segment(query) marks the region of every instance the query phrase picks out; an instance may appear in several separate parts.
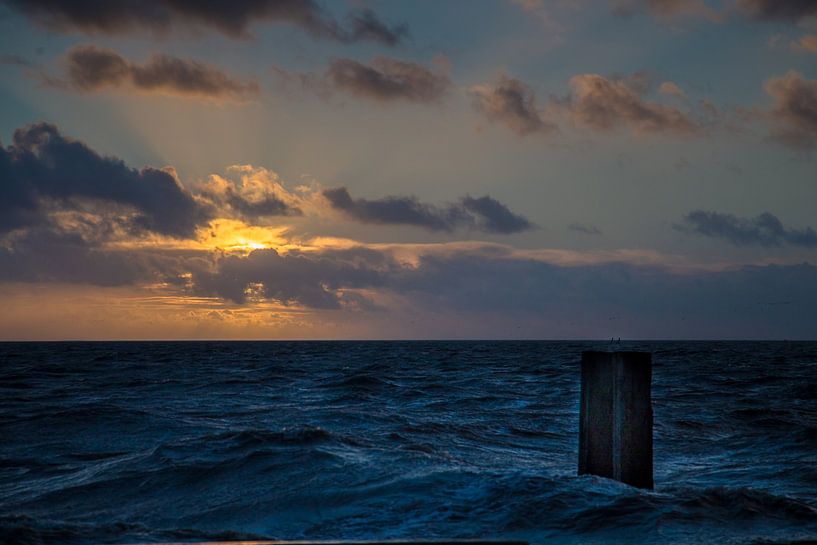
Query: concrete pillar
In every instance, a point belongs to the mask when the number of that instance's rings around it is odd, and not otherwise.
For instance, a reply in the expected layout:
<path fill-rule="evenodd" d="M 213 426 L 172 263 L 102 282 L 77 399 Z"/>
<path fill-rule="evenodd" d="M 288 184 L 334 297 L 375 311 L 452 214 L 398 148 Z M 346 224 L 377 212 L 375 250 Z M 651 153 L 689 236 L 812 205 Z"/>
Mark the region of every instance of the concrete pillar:
<path fill-rule="evenodd" d="M 653 422 L 651 396 L 651 354 L 646 352 L 610 352 L 588 351 L 582 353 L 579 458 L 578 475 L 591 474 L 611 478 L 636 487 L 653 489 L 653 461 L 652 432 Z"/>

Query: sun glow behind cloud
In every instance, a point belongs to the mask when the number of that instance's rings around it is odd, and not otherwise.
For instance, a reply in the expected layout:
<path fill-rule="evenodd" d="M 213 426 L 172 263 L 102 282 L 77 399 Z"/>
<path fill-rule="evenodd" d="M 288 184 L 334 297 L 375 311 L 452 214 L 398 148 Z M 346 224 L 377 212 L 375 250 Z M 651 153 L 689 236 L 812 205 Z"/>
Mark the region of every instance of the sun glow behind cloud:
<path fill-rule="evenodd" d="M 203 249 L 221 250 L 231 252 L 248 253 L 253 250 L 268 248 L 285 251 L 296 246 L 291 243 L 287 235 L 292 229 L 287 226 L 278 226 L 274 227 L 249 225 L 240 220 L 221 218 L 212 221 L 208 227 L 198 230 L 196 243 Z"/>
<path fill-rule="evenodd" d="M 269 248 L 284 251 L 300 247 L 292 242 L 286 235 L 290 232 L 290 226 L 261 226 L 249 225 L 242 221 L 228 218 L 217 218 L 197 230 L 195 238 L 183 239 L 154 234 L 149 234 L 135 238 L 113 241 L 106 244 L 107 248 L 124 250 L 131 249 L 180 250 L 216 251 L 246 255 L 253 250 Z"/>

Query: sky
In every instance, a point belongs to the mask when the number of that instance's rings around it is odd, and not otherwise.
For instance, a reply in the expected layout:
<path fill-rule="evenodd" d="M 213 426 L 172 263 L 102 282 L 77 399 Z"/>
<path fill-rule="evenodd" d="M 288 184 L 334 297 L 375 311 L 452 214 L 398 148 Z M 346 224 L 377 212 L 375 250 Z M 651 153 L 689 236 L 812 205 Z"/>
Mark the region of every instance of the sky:
<path fill-rule="evenodd" d="M 817 339 L 817 0 L 354 0 L 110 1 L 0 0 L 0 339 Z"/>

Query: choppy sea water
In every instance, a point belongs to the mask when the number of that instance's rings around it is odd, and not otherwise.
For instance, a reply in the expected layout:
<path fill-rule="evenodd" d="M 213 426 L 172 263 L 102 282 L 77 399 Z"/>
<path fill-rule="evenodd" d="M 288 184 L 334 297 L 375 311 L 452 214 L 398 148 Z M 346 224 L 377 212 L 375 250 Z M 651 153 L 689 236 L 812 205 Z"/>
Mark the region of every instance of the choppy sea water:
<path fill-rule="evenodd" d="M 580 351 L 610 348 L 609 343 L 563 342 L 136 342 L 132 343 L 0 343 L 0 543 L 114 543 L 224 539 L 520 538 L 536 543 L 782 543 L 817 539 L 817 343 L 627 342 L 613 347 L 654 352 L 655 491 L 643 491 L 597 477 L 576 477 Z"/>

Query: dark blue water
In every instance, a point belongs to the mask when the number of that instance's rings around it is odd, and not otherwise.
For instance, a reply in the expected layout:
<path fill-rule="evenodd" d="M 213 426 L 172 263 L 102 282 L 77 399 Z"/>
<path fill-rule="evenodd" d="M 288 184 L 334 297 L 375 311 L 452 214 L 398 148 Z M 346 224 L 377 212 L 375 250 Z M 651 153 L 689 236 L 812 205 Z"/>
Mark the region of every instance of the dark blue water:
<path fill-rule="evenodd" d="M 650 342 L 621 344 L 622 348 L 654 351 L 655 492 L 644 491 L 595 477 L 576 477 L 580 351 L 608 345 L 570 342 L 376 342 L 158 343 L 56 343 L 0 344 L 0 543 L 100 543 L 252 538 L 313 539 L 371 538 L 514 537 L 538 543 L 772 543 L 817 539 L 817 343 Z"/>

